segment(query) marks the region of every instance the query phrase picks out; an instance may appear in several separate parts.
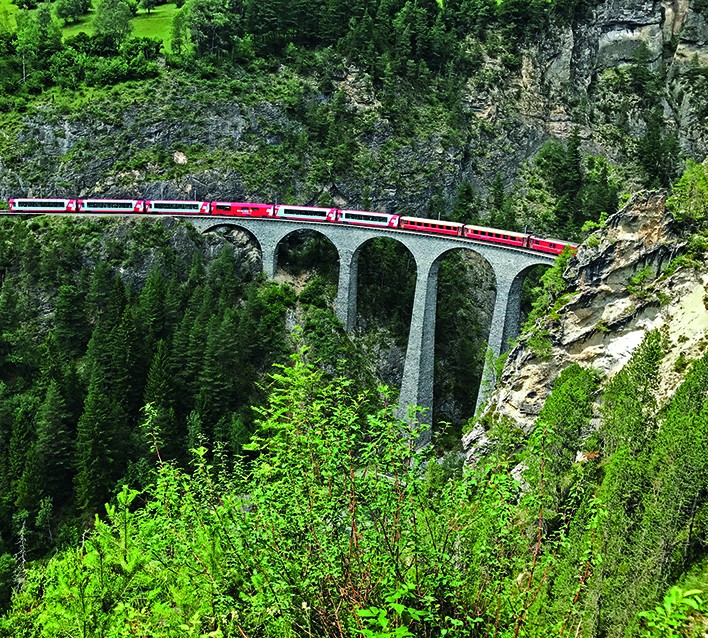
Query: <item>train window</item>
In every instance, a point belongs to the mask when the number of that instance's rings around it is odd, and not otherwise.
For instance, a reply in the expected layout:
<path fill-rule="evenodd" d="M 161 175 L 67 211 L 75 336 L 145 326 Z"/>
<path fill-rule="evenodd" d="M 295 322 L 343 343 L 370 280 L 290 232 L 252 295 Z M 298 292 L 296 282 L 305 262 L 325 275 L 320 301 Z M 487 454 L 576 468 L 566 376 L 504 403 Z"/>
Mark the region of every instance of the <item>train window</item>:
<path fill-rule="evenodd" d="M 132 201 L 90 201 L 85 202 L 86 207 L 101 209 L 126 208 L 131 208 L 132 210 L 133 205 Z"/>
<path fill-rule="evenodd" d="M 154 202 L 151 204 L 153 209 L 162 210 L 200 210 L 200 204 L 193 203 L 175 202 Z"/>
<path fill-rule="evenodd" d="M 346 220 L 362 221 L 377 222 L 385 219 L 385 216 L 378 216 L 370 215 L 355 213 L 347 213 L 345 217 Z"/>
<path fill-rule="evenodd" d="M 292 210 L 284 207 L 283 212 L 286 214 L 295 214 L 305 216 L 325 216 L 327 211 L 315 210 L 306 210 L 296 209 Z"/>
<path fill-rule="evenodd" d="M 16 205 L 26 207 L 32 208 L 55 207 L 64 207 L 66 202 L 62 201 L 54 201 L 50 200 L 36 201 L 24 201 L 20 200 L 16 201 Z"/>
<path fill-rule="evenodd" d="M 230 211 L 231 207 L 230 205 L 226 204 L 217 204 L 216 207 L 217 210 L 228 211 Z"/>

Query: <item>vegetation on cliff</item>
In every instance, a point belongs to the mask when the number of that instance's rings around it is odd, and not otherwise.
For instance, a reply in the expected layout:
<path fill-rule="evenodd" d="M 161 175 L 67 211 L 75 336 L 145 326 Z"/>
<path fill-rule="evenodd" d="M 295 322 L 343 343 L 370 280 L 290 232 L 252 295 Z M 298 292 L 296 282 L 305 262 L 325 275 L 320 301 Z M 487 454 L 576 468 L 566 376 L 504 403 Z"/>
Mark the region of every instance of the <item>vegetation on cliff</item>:
<path fill-rule="evenodd" d="M 500 636 L 697 636 L 706 632 L 708 575 L 708 355 L 674 366 L 683 381 L 674 397 L 660 403 L 656 384 L 668 344 L 661 333 L 651 333 L 623 370 L 607 384 L 594 370 L 571 365 L 559 377 L 530 434 L 507 419 L 486 419 L 489 453 L 472 468 L 411 445 L 419 433 L 415 415 L 403 423 L 392 415 L 393 398 L 376 386 L 370 364 L 345 335 L 331 310 L 334 268 L 325 267 L 299 290 L 259 279 L 228 242 L 199 238 L 180 225 L 56 219 L 0 222 L 0 635 L 15 636 Z M 89 2 L 58 0 L 52 5 L 25 0 L 14 18 L 0 10 L 0 195 L 101 195 L 322 203 L 412 213 L 580 239 L 619 207 L 624 189 L 671 184 L 686 157 L 702 160 L 704 133 L 689 123 L 705 120 L 706 69 L 699 61 L 675 63 L 681 35 L 667 27 L 660 51 L 634 46 L 621 63 L 584 76 L 583 58 L 561 82 L 538 59 L 564 60 L 553 49 L 569 30 L 576 55 L 593 4 L 584 0 L 367 0 L 319 2 L 187 0 L 174 14 L 169 38 L 132 37 L 136 14 L 156 25 L 153 0 L 102 0 L 88 19 Z M 470 414 L 483 358 L 483 323 L 471 294 L 490 287 L 458 254 L 441 266 L 438 320 L 438 367 L 454 371 L 435 391 L 455 399 L 436 416 Z M 369 286 L 362 289 L 362 325 L 375 322 L 404 342 L 414 278 L 409 256 L 382 242 L 361 265 L 362 281 L 395 280 L 396 288 Z M 668 269 L 704 268 L 706 256 L 706 165 L 690 160 L 669 201 L 688 245 Z M 529 319 L 529 347 L 540 358 L 550 353 L 543 323 L 558 314 L 566 293 L 562 261 L 541 278 Z M 332 257 L 314 240 L 289 258 L 291 274 Z M 646 272 L 626 284 L 636 297 L 647 292 Z M 695 16 L 705 9 L 703 0 L 689 3 Z M 543 36 L 548 22 L 561 30 Z"/>
<path fill-rule="evenodd" d="M 641 47 L 629 55 L 628 63 L 589 80 L 594 93 L 580 100 L 570 85 L 562 87 L 565 141 L 550 138 L 551 122 L 531 129 L 519 119 L 522 63 L 537 65 L 534 43 L 540 38 L 553 43 L 559 34 L 543 35 L 548 25 L 569 29 L 593 18 L 584 1 L 527 2 L 484 0 L 437 3 L 367 1 L 281 7 L 277 2 L 218 3 L 193 0 L 176 11 L 172 51 L 161 50 L 159 39 L 130 36 L 124 25 L 100 24 L 104 15 L 118 15 L 96 9 L 91 33 L 63 33 L 47 2 L 20 11 L 16 21 L 8 16 L 0 33 L 2 130 L 0 158 L 7 171 L 0 177 L 0 197 L 27 193 L 136 195 L 332 204 L 441 216 L 576 238 L 584 222 L 615 211 L 619 191 L 639 184 L 668 186 L 680 167 L 683 153 L 700 161 L 701 141 L 673 122 L 701 121 L 694 107 L 706 81 L 703 67 L 671 66 L 677 43 L 668 45 L 659 58 Z M 549 100 L 552 87 L 544 86 L 527 99 Z M 673 119 L 660 109 L 684 109 Z M 686 96 L 682 105 L 675 105 L 674 92 Z"/>

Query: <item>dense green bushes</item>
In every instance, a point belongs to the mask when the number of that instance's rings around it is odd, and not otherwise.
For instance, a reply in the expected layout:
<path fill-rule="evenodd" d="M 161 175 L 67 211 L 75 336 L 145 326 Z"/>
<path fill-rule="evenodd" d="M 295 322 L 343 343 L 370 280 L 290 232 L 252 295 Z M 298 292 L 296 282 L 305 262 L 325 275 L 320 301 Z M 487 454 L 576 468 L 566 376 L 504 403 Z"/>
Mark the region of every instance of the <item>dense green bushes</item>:
<path fill-rule="evenodd" d="M 694 363 L 673 400 L 659 413 L 653 396 L 664 344 L 659 334 L 651 334 L 619 376 L 605 387 L 602 414 L 597 415 L 598 376 L 575 365 L 560 374 L 529 438 L 504 421 L 493 425 L 491 453 L 476 466 L 461 472 L 447 462 L 441 465 L 413 446 L 415 427 L 397 420 L 340 377 L 328 380 L 299 355 L 274 375 L 267 408 L 258 410 L 258 430 L 245 451 L 255 455 L 249 463 L 228 461 L 222 452 L 195 448 L 191 476 L 163 460 L 141 493 L 125 487 L 80 545 L 59 554 L 44 567 L 22 568 L 23 587 L 2 625 L 7 636 L 89 635 L 127 631 L 153 635 L 298 636 L 416 635 L 542 637 L 582 632 L 583 636 L 659 636 L 664 622 L 654 610 L 640 617 L 638 610 L 651 608 L 692 565 L 704 565 L 708 543 L 708 468 L 708 354 Z M 667 593 L 669 621 L 675 628 L 687 626 L 703 607 L 684 587 L 682 597 Z M 152 406 L 145 411 L 145 446 L 162 455 L 158 413 Z M 592 419 L 600 416 L 600 428 L 593 434 Z"/>

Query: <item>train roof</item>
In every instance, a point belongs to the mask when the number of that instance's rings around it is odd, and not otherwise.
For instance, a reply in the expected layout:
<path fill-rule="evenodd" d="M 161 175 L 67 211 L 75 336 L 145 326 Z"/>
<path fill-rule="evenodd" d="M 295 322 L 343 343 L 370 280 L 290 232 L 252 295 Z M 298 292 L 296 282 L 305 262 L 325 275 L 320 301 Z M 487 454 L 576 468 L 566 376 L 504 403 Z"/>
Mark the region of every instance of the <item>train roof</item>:
<path fill-rule="evenodd" d="M 489 233 L 493 233 L 523 237 L 527 236 L 527 233 L 516 231 L 512 231 L 496 228 L 488 227 L 484 227 L 475 225 L 467 224 L 466 227 L 471 228 L 475 230 L 482 231 Z"/>
<path fill-rule="evenodd" d="M 151 199 L 146 199 L 143 201 L 152 203 L 153 202 L 165 203 L 186 204 L 194 204 L 196 203 L 198 204 L 209 203 L 205 200 L 173 200 Z"/>
<path fill-rule="evenodd" d="M 23 201 L 42 201 L 40 202 L 49 201 L 76 201 L 71 198 L 52 197 L 44 198 L 38 198 L 23 197 L 19 198 L 9 198 L 8 201 L 14 201 L 12 202 Z"/>
<path fill-rule="evenodd" d="M 464 226 L 464 224 L 457 222 L 445 220 L 426 218 L 407 216 L 402 216 L 402 219 L 411 221 L 415 222 L 426 223 L 430 223 L 434 224 L 451 226 L 460 227 Z"/>
<path fill-rule="evenodd" d="M 282 204 L 278 204 L 278 208 L 285 208 L 295 210 L 301 210 L 306 211 L 310 210 L 317 211 L 327 211 L 338 210 L 334 207 L 317 207 L 300 205 Z"/>
<path fill-rule="evenodd" d="M 140 199 L 117 199 L 95 198 L 82 198 L 78 201 L 87 202 L 100 202 L 113 203 L 117 202 L 122 203 L 130 202 L 145 201 Z"/>
<path fill-rule="evenodd" d="M 399 215 L 396 213 L 389 213 L 378 211 L 370 211 L 355 209 L 341 209 L 341 213 L 350 213 L 369 214 L 385 216 L 390 216 Z"/>
<path fill-rule="evenodd" d="M 232 206 L 241 207 L 272 207 L 272 204 L 264 203 L 243 202 L 215 201 L 210 202 L 213 204 L 228 204 Z"/>

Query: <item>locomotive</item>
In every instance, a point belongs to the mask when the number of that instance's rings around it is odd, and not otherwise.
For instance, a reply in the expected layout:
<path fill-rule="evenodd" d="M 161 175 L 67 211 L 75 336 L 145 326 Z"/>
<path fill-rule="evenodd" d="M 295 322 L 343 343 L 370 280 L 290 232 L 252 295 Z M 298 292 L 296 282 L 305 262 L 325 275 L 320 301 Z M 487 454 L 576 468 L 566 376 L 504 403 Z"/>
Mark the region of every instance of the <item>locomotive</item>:
<path fill-rule="evenodd" d="M 9 200 L 10 212 L 41 213 L 77 213 L 173 215 L 190 215 L 265 218 L 334 223 L 356 226 L 376 227 L 450 236 L 520 248 L 558 255 L 566 248 L 575 251 L 578 246 L 561 240 L 540 238 L 530 234 L 433 219 L 405 216 L 400 214 L 321 207 L 274 204 L 207 201 L 96 199 L 44 199 L 14 198 Z"/>

